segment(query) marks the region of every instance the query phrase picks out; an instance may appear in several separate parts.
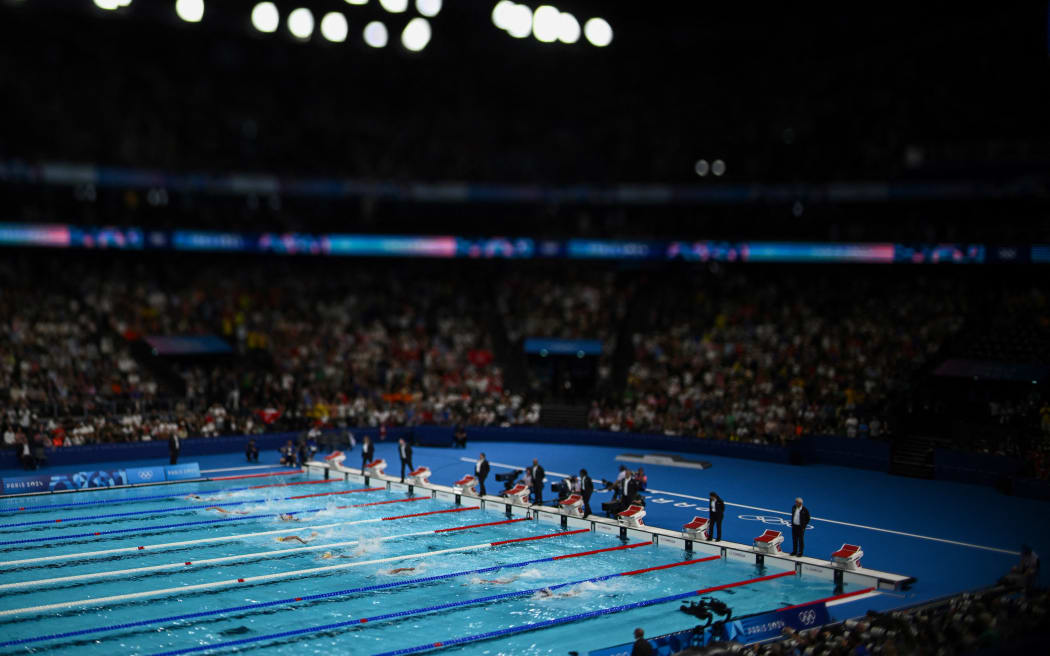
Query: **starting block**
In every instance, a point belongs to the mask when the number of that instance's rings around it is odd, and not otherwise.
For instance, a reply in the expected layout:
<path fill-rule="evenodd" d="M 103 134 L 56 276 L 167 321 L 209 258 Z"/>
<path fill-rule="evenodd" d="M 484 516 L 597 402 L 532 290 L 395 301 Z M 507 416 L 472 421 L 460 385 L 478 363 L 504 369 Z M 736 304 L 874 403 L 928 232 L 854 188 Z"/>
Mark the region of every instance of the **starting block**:
<path fill-rule="evenodd" d="M 683 526 L 683 534 L 687 539 L 698 540 L 703 540 L 708 538 L 708 518 L 694 516 L 693 520 Z"/>
<path fill-rule="evenodd" d="M 328 464 L 334 467 L 338 468 L 342 466 L 342 464 L 346 458 L 346 455 L 341 451 L 336 451 L 324 457 L 324 461 Z"/>
<path fill-rule="evenodd" d="M 578 517 L 583 517 L 583 499 L 581 495 L 577 494 L 572 494 L 565 499 L 559 502 L 559 507 L 562 513 L 567 516 Z"/>
<path fill-rule="evenodd" d="M 628 508 L 616 514 L 617 518 L 621 526 L 632 527 L 638 527 L 643 525 L 643 519 L 647 513 L 642 506 L 632 505 Z"/>
<path fill-rule="evenodd" d="M 508 497 L 512 503 L 517 505 L 528 506 L 530 505 L 529 499 L 530 491 L 529 487 L 521 483 L 520 483 L 503 492 L 502 495 Z"/>
<path fill-rule="evenodd" d="M 861 565 L 860 560 L 864 553 L 859 545 L 843 544 L 842 547 L 831 555 L 831 564 L 834 566 L 852 570 L 858 569 Z"/>
<path fill-rule="evenodd" d="M 431 470 L 425 466 L 421 466 L 409 473 L 412 485 L 426 485 L 431 474 Z"/>
<path fill-rule="evenodd" d="M 379 476 L 383 474 L 387 464 L 385 460 L 380 458 L 366 464 L 364 468 L 364 474 L 370 476 Z"/>
<path fill-rule="evenodd" d="M 468 475 L 453 483 L 453 493 L 462 495 L 466 493 L 476 494 L 475 489 L 476 477 L 472 475 Z"/>
<path fill-rule="evenodd" d="M 770 529 L 766 529 L 763 534 L 754 539 L 754 548 L 761 553 L 770 554 L 775 554 L 781 551 L 781 545 L 785 539 L 781 532 Z"/>

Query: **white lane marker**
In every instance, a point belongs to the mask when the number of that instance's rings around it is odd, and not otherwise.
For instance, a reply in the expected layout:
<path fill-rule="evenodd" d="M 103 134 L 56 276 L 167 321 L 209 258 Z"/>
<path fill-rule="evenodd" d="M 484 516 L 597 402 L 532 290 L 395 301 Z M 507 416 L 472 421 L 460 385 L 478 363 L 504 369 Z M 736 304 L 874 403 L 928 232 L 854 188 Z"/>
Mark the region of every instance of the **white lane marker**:
<path fill-rule="evenodd" d="M 871 592 L 831 601 L 825 603 L 826 607 L 831 607 L 843 604 L 850 603 L 878 596 L 879 596 L 883 593 L 876 591 L 871 591 Z"/>
<path fill-rule="evenodd" d="M 105 577 L 119 576 L 143 572 L 177 569 L 184 569 L 188 567 L 225 562 L 231 562 L 256 558 L 264 559 L 280 557 L 287 554 L 360 544 L 360 540 L 347 541 L 273 550 L 204 559 L 118 570 L 105 571 L 45 579 L 30 580 L 0 585 L 0 590 L 41 585 L 48 585 L 71 581 L 79 581 Z M 381 542 L 408 537 L 434 534 L 433 529 L 409 533 L 374 538 L 375 542 Z"/>
<path fill-rule="evenodd" d="M 812 521 L 818 521 L 868 530 L 960 546 L 1006 554 L 1014 556 L 1019 556 L 1021 552 L 970 543 L 928 536 L 841 521 L 817 517 L 812 517 Z M 649 488 L 647 492 L 651 494 L 658 494 L 674 496 L 708 502 L 709 498 L 695 496 Z M 730 506 L 790 516 L 789 512 L 729 502 L 724 502 Z M 695 510 L 707 512 L 706 507 L 699 507 Z"/>

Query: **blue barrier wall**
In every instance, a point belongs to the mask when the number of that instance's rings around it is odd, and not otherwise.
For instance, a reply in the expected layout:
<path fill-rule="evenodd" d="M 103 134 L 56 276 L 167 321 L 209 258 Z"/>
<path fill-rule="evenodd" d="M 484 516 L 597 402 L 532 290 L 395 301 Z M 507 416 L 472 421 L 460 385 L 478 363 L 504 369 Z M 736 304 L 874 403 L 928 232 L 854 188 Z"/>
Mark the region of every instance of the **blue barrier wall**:
<path fill-rule="evenodd" d="M 986 485 L 1001 485 L 1020 473 L 1022 467 L 1019 461 L 1010 457 L 991 454 L 983 454 L 957 451 L 945 449 L 936 449 L 934 453 L 935 476 L 937 479 Z"/>

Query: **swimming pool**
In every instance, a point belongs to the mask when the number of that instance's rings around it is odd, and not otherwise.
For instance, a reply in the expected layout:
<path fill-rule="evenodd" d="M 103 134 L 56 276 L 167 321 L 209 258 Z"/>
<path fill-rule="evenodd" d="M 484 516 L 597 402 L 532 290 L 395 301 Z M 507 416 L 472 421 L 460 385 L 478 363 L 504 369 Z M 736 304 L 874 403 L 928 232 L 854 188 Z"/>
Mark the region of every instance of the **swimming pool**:
<path fill-rule="evenodd" d="M 261 654 L 406 653 L 431 648 L 458 654 L 562 654 L 629 642 L 633 627 L 642 625 L 650 636 L 695 626 L 696 620 L 678 611 L 679 599 L 604 614 L 600 612 L 669 596 L 704 593 L 726 602 L 737 616 L 824 598 L 833 593 L 830 581 L 650 544 L 581 529 L 570 529 L 469 506 L 457 507 L 426 495 L 411 496 L 338 480 L 312 480 L 301 474 L 0 500 L 0 653 L 156 654 L 213 653 L 254 650 Z M 507 632 L 489 639 L 465 640 L 495 632 Z M 513 632 L 539 623 L 543 628 Z"/>

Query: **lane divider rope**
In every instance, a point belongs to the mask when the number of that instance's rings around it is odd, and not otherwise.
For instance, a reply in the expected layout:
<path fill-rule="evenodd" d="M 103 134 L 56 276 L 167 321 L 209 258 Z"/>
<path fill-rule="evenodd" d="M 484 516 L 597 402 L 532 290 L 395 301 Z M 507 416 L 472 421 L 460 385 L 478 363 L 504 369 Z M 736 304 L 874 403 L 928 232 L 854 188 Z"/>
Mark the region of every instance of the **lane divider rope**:
<path fill-rule="evenodd" d="M 454 638 L 376 654 L 373 656 L 400 656 L 500 637 L 588 619 L 601 616 L 678 600 L 744 585 L 762 582 L 787 576 L 795 576 L 794 570 L 694 591 L 665 596 L 633 603 L 536 622 L 458 638 Z M 165 652 L 163 656 L 172 656 L 201 650 L 196 648 Z"/>
<path fill-rule="evenodd" d="M 0 610 L 0 616 L 6 616 L 39 612 L 78 606 L 106 605 L 111 602 L 160 596 L 168 594 L 227 587 L 237 584 L 253 583 L 293 578 L 303 578 L 324 572 L 339 571 L 369 565 L 391 562 L 413 558 L 428 558 L 439 555 L 481 549 L 501 545 L 521 542 L 526 539 L 516 539 L 497 542 L 487 542 L 445 549 L 406 554 L 365 561 L 332 565 L 232 579 L 158 589 L 71 601 L 67 601 L 13 609 Z M 546 539 L 589 532 L 591 529 L 578 529 L 533 537 L 528 539 Z"/>
<path fill-rule="evenodd" d="M 423 607 L 323 625 L 205 645 L 201 645 L 158 653 L 153 656 L 176 656 L 214 649 L 219 649 L 277 639 L 282 639 L 312 633 L 352 627 L 374 622 L 407 617 L 468 606 L 489 603 L 533 595 L 545 590 L 550 591 L 584 583 L 599 582 L 634 574 L 631 572 L 616 573 L 523 590 Z M 711 556 L 705 558 L 669 564 L 655 569 L 664 569 L 700 563 L 715 560 L 720 560 L 722 556 Z M 696 595 L 696 591 L 690 591 L 683 596 Z M 794 575 L 794 571 L 783 573 Z M 436 643 L 430 643 L 430 649 Z M 737 583 L 730 586 L 743 584 Z"/>
<path fill-rule="evenodd" d="M 0 507 L 0 514 L 22 512 L 32 512 L 62 508 L 77 507 L 146 501 L 175 498 L 184 498 L 190 494 L 186 492 L 181 493 L 158 495 L 149 495 L 89 501 L 27 506 L 12 506 Z M 344 481 L 334 478 L 330 479 L 311 480 L 238 487 L 203 490 L 192 493 L 198 495 L 229 493 L 257 489 L 304 485 L 330 484 Z"/>
<path fill-rule="evenodd" d="M 112 625 L 19 639 L 0 643 L 0 648 L 44 641 L 61 639 L 109 631 L 125 630 L 139 627 L 214 616 L 246 611 L 251 611 L 300 603 L 307 604 L 317 601 L 394 588 L 398 587 L 431 583 L 467 575 L 488 573 L 504 569 L 522 568 L 537 564 L 613 551 L 623 550 L 652 545 L 652 542 L 643 542 L 593 550 L 586 551 L 461 571 L 328 592 L 243 605 Z"/>
<path fill-rule="evenodd" d="M 310 530 L 396 520 L 440 514 L 479 510 L 481 506 L 469 506 L 387 517 L 375 518 L 325 524 L 292 527 L 267 531 L 197 539 L 140 546 L 123 547 L 69 554 L 63 554 L 6 561 L 0 562 L 0 567 L 4 567 L 60 560 L 70 560 L 84 558 L 93 558 L 112 554 L 166 549 L 191 545 L 219 542 L 230 542 L 242 539 L 286 533 L 297 533 L 303 530 Z"/>
<path fill-rule="evenodd" d="M 202 520 L 124 529 L 114 529 L 84 533 L 40 537 L 15 540 L 0 541 L 0 546 L 9 545 L 27 544 L 108 535 L 114 535 L 152 531 L 165 531 L 169 529 L 193 526 L 210 525 L 272 517 L 277 517 L 281 515 L 297 515 L 321 512 L 330 509 L 326 507 L 280 513 L 252 514 L 229 518 L 222 518 L 210 520 Z M 333 509 L 342 509 L 396 503 L 431 500 L 431 497 L 410 497 L 410 498 L 337 506 Z"/>
<path fill-rule="evenodd" d="M 242 561 L 256 558 L 261 559 L 276 558 L 291 554 L 360 544 L 360 539 L 282 549 L 273 549 L 252 553 L 244 553 L 228 556 L 217 557 L 118 570 L 113 570 L 0 584 L 0 590 L 7 590 L 25 587 L 47 586 L 65 582 L 87 580 L 147 572 L 198 567 L 220 563 Z M 462 530 L 527 521 L 526 517 L 495 522 L 449 528 L 383 536 L 375 538 L 375 542 L 385 542 L 403 538 Z"/>

